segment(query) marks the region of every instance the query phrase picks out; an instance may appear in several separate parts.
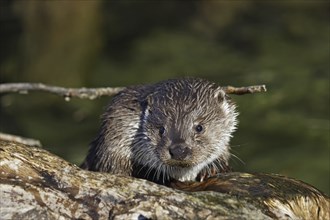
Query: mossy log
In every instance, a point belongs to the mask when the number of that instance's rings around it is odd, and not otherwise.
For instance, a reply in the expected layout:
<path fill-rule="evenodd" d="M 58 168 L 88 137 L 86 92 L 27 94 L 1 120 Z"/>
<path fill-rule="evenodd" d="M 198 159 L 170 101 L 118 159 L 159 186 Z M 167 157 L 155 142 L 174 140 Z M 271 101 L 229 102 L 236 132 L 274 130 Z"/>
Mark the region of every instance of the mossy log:
<path fill-rule="evenodd" d="M 329 219 L 330 198 L 303 182 L 276 175 L 262 174 L 230 173 L 211 178 L 201 183 L 186 183 L 176 182 L 172 184 L 173 189 L 144 180 L 129 177 L 86 171 L 54 155 L 43 149 L 6 141 L 0 141 L 0 219 Z"/>

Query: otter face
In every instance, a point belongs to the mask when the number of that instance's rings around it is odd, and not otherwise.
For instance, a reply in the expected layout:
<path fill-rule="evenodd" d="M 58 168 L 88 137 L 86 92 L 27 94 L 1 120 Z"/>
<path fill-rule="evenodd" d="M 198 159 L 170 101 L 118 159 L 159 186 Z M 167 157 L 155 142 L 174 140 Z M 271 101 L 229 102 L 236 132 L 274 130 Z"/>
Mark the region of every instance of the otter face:
<path fill-rule="evenodd" d="M 162 91 L 157 91 L 148 97 L 147 106 L 145 109 L 143 119 L 143 133 L 144 143 L 148 143 L 148 146 L 138 146 L 144 147 L 144 151 L 140 151 L 137 163 L 156 171 L 153 178 L 157 179 L 161 177 L 167 179 L 173 178 L 182 181 L 193 181 L 201 170 L 209 166 L 217 167 L 216 163 L 226 162 L 229 158 L 229 141 L 232 133 L 235 129 L 237 115 L 234 104 L 229 101 L 221 89 L 213 84 L 199 81 L 196 84 L 186 83 L 181 84 L 177 82 L 162 87 Z"/>

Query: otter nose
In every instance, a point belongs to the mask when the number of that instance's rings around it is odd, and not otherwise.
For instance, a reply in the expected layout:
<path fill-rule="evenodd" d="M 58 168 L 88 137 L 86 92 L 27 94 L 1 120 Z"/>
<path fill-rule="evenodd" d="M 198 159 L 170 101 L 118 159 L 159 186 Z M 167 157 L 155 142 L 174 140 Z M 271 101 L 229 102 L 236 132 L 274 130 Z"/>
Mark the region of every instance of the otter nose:
<path fill-rule="evenodd" d="M 169 149 L 169 151 L 171 158 L 172 159 L 179 160 L 183 160 L 187 158 L 191 155 L 191 149 L 185 146 L 186 145 L 178 144 L 174 144 L 176 145 L 172 145 Z"/>

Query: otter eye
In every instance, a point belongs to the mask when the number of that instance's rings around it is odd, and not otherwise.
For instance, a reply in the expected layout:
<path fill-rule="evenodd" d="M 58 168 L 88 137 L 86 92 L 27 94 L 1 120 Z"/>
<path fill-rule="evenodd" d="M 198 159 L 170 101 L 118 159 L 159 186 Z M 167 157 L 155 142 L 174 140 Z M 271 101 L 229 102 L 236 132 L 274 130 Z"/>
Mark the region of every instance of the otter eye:
<path fill-rule="evenodd" d="M 201 125 L 197 125 L 195 128 L 196 132 L 200 133 L 201 132 L 203 131 L 203 126 Z"/>
<path fill-rule="evenodd" d="M 159 129 L 159 133 L 161 136 L 165 133 L 165 129 L 162 125 Z"/>

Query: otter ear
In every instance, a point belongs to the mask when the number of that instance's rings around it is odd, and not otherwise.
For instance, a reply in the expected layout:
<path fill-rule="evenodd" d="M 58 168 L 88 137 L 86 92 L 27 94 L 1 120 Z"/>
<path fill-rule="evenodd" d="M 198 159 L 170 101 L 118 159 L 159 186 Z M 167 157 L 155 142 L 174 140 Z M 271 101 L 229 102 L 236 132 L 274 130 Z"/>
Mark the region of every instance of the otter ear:
<path fill-rule="evenodd" d="M 216 89 L 214 93 L 214 98 L 215 98 L 222 101 L 223 100 L 225 99 L 226 95 L 226 94 L 222 88 L 220 87 Z"/>

